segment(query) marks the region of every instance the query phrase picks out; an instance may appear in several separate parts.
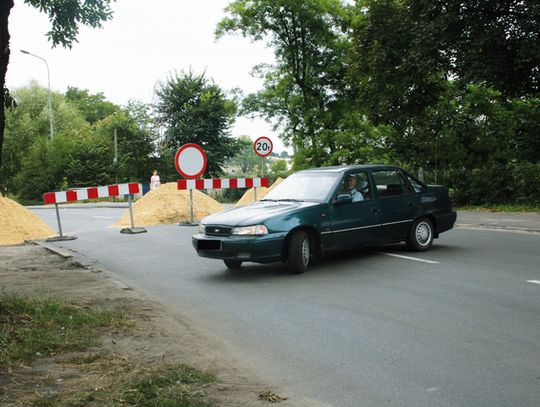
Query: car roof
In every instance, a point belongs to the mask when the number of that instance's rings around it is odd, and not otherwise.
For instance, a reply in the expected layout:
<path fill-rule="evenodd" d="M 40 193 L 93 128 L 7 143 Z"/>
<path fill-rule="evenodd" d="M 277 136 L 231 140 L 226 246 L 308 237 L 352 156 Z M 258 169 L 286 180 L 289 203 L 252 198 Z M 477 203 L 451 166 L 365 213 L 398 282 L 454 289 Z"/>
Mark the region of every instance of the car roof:
<path fill-rule="evenodd" d="M 342 173 L 350 171 L 359 170 L 370 170 L 393 169 L 400 169 L 399 167 L 390 165 L 367 164 L 363 165 L 348 165 L 325 167 L 314 168 L 298 171 L 302 173 L 317 172 L 323 172 Z"/>

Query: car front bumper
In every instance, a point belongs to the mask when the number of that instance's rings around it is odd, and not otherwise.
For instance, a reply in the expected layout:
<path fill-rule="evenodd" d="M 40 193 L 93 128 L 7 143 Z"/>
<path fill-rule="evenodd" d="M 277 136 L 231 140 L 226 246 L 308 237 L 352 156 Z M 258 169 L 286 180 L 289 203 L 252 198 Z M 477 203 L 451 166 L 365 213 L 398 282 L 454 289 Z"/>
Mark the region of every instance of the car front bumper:
<path fill-rule="evenodd" d="M 210 236 L 199 234 L 192 236 L 192 243 L 199 256 L 216 259 L 245 261 L 261 263 L 268 263 L 282 260 L 282 247 L 287 233 L 272 233 L 272 234 L 257 236 L 228 236 L 224 237 Z"/>

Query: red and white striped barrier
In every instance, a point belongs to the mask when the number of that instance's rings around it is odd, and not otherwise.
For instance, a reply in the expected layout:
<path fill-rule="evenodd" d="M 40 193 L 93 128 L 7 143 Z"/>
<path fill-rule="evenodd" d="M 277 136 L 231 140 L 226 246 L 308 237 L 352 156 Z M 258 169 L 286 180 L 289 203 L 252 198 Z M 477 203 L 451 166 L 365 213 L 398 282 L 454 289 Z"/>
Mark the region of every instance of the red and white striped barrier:
<path fill-rule="evenodd" d="M 230 179 L 197 179 L 191 180 L 181 179 L 177 181 L 178 190 L 203 189 L 225 189 L 229 188 L 233 189 L 242 188 L 249 188 L 268 187 L 269 183 L 268 178 L 232 178 Z"/>
<path fill-rule="evenodd" d="M 77 201 L 84 200 L 118 196 L 128 194 L 136 194 L 140 192 L 140 183 L 130 183 L 128 184 L 122 184 L 87 188 L 64 191 L 56 192 L 48 192 L 43 195 L 45 204 L 54 204 Z"/>

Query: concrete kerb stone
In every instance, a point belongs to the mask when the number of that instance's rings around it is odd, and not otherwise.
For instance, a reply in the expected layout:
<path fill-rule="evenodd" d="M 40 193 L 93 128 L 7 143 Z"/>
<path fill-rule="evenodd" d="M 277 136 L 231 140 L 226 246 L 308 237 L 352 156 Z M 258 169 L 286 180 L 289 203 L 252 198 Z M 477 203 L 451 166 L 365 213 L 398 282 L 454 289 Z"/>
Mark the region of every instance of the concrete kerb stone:
<path fill-rule="evenodd" d="M 126 203 L 122 202 L 123 203 L 91 203 L 69 204 L 60 204 L 57 206 L 61 209 L 77 209 L 98 208 L 128 208 L 129 206 L 127 202 Z M 31 206 L 26 206 L 27 209 L 51 209 L 51 205 L 33 205 Z"/>
<path fill-rule="evenodd" d="M 476 211 L 458 211 L 457 221 L 455 227 L 465 229 L 478 229 L 498 231 L 509 232 L 533 234 L 540 234 L 540 213 L 518 213 L 498 212 Z"/>
<path fill-rule="evenodd" d="M 110 279 L 110 281 L 123 290 L 134 290 L 130 286 L 117 278 L 115 274 L 100 266 L 95 261 L 91 261 L 87 258 L 79 253 L 50 244 L 43 240 L 34 240 L 33 243 L 42 247 L 66 259 L 71 259 L 72 263 L 93 273 L 102 273 Z"/>

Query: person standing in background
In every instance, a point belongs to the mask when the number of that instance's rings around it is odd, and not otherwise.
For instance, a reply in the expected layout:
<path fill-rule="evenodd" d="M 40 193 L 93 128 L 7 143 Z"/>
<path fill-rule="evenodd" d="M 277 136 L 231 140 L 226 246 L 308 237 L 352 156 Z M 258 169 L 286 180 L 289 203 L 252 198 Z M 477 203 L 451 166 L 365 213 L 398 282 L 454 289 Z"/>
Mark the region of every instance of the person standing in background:
<path fill-rule="evenodd" d="M 153 175 L 151 176 L 150 183 L 150 189 L 151 191 L 157 189 L 160 185 L 160 178 L 158 174 L 157 170 L 153 170 Z"/>

